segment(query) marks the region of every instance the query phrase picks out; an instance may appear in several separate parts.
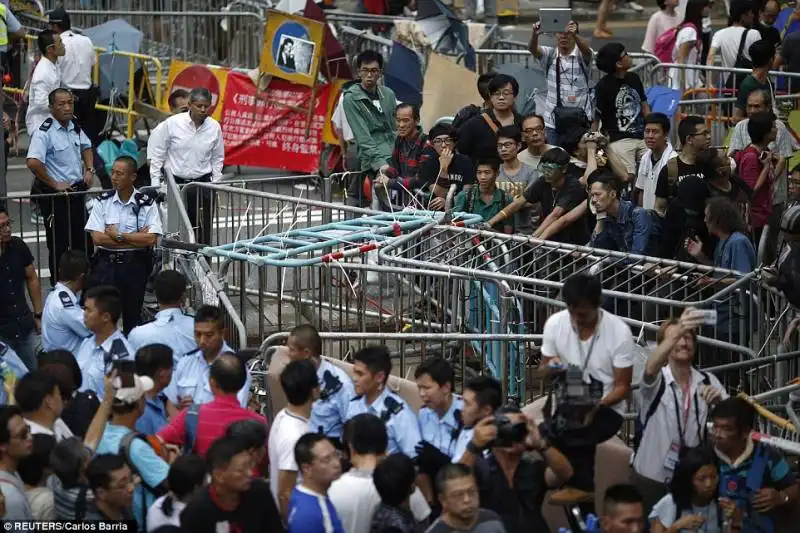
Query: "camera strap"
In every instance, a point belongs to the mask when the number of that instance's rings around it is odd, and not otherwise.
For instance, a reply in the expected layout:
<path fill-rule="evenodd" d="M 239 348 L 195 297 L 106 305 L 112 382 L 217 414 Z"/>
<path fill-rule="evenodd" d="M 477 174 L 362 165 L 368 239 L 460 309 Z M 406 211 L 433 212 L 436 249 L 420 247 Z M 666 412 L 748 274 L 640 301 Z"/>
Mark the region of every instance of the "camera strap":
<path fill-rule="evenodd" d="M 582 342 L 577 328 L 573 327 L 578 343 L 581 359 L 583 362 L 582 373 L 585 373 L 588 367 L 596 342 L 600 335 L 600 327 L 603 315 L 602 309 L 600 312 L 595 330 L 588 348 L 588 352 L 585 352 L 583 346 L 583 340 Z"/>

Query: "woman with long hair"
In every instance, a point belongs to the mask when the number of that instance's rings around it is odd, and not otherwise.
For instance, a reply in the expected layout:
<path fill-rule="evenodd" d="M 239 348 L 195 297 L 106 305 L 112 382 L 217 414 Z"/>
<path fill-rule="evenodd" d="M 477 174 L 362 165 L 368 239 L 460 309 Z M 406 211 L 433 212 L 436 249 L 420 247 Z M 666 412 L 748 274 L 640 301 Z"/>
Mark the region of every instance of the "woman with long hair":
<path fill-rule="evenodd" d="M 677 463 L 669 487 L 669 493 L 656 504 L 650 514 L 651 533 L 685 533 L 699 531 L 706 533 L 729 533 L 723 526 L 727 514 L 720 506 L 717 500 L 719 480 L 719 475 L 715 455 L 709 447 L 699 447 L 686 450 Z"/>
<path fill-rule="evenodd" d="M 198 490 L 203 488 L 206 477 L 206 463 L 201 457 L 194 455 L 184 455 L 177 458 L 170 467 L 167 479 L 169 488 L 169 492 L 155 501 L 148 511 L 146 519 L 148 533 L 152 532 L 162 526 L 169 525 L 180 526 L 180 515 L 188 502 Z"/>
<path fill-rule="evenodd" d="M 673 62 L 686 65 L 698 65 L 700 61 L 700 55 L 702 48 L 702 29 L 703 19 L 710 13 L 711 5 L 709 0 L 689 0 L 686 9 L 684 18 L 679 26 L 672 54 Z M 699 69 L 685 69 L 671 68 L 669 74 L 671 88 L 683 91 L 694 88 L 700 85 Z"/>

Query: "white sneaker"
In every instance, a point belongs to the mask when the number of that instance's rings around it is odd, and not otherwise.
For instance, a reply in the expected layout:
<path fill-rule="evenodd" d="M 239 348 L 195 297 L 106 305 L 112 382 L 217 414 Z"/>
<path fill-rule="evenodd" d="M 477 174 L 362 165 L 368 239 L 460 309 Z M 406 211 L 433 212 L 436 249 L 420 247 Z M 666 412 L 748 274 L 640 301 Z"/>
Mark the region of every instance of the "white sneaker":
<path fill-rule="evenodd" d="M 640 13 L 644 11 L 644 7 L 636 2 L 634 1 L 630 1 L 626 2 L 626 4 L 629 8 L 636 12 Z"/>

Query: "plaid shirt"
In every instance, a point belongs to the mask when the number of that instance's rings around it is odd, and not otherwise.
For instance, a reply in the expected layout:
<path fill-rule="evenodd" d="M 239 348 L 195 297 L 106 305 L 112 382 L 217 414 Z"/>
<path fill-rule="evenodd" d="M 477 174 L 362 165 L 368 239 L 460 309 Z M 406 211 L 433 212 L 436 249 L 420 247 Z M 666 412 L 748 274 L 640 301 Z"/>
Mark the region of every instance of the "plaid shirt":
<path fill-rule="evenodd" d="M 398 136 L 396 139 L 391 158 L 388 162 L 389 168 L 386 172 L 387 176 L 393 179 L 402 178 L 402 184 L 405 188 L 409 188 L 413 180 L 416 180 L 420 166 L 427 157 L 430 152 L 423 153 L 423 151 L 428 144 L 428 137 L 417 129 L 415 137 L 411 139 L 405 139 Z"/>
<path fill-rule="evenodd" d="M 542 55 L 539 61 L 541 68 L 546 69 L 547 91 L 544 108 L 542 114 L 547 128 L 556 128 L 553 116 L 557 101 L 556 61 L 560 61 L 559 71 L 560 75 L 561 102 L 563 107 L 582 107 L 589 118 L 594 117 L 592 92 L 593 88 L 591 64 L 585 64 L 577 45 L 568 56 L 560 56 L 557 48 L 541 46 Z"/>

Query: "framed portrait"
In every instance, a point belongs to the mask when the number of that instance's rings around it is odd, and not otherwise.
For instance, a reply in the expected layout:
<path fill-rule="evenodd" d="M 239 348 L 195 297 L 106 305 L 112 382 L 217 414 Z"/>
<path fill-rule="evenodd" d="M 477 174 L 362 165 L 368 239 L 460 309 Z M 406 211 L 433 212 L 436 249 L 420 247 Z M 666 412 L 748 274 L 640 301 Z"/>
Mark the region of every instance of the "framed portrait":
<path fill-rule="evenodd" d="M 261 73 L 306 86 L 313 86 L 316 81 L 323 49 L 324 26 L 321 22 L 290 14 L 269 9 L 266 22 L 264 42 L 261 53 L 259 68 Z"/>

